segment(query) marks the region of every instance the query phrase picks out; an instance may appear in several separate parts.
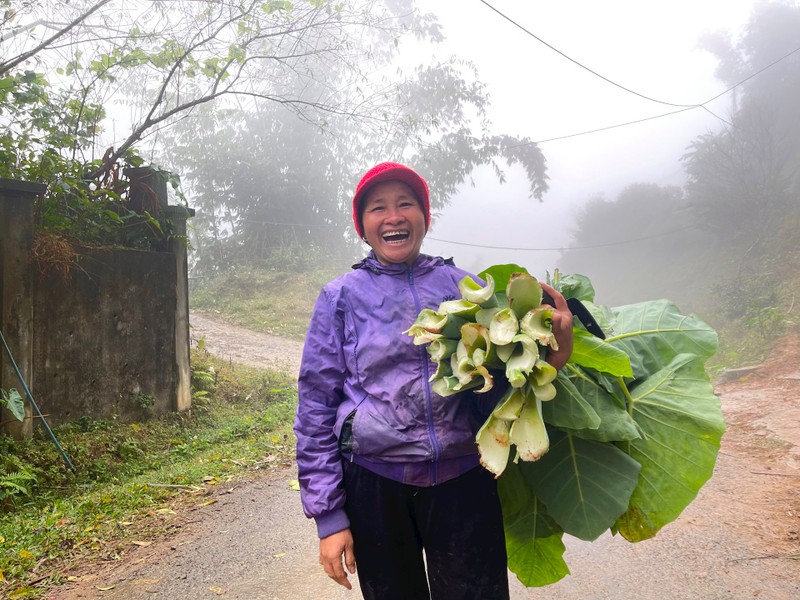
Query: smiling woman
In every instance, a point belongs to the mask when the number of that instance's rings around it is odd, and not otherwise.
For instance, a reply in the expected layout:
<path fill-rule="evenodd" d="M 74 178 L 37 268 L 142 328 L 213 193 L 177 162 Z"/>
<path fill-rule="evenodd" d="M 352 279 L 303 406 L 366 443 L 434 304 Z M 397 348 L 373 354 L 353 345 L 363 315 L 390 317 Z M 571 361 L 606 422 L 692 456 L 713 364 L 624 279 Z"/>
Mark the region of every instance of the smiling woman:
<path fill-rule="evenodd" d="M 421 310 L 434 308 L 460 294 L 458 282 L 469 274 L 443 258 L 421 254 L 420 248 L 430 223 L 429 189 L 424 179 L 411 168 L 395 163 L 381 163 L 366 173 L 357 184 L 353 200 L 353 218 L 356 231 L 373 250 L 348 273 L 327 284 L 320 292 L 308 330 L 298 382 L 299 399 L 296 420 L 298 475 L 305 514 L 317 522 L 321 565 L 333 581 L 350 589 L 349 575 L 356 570 L 364 598 L 386 600 L 410 598 L 502 600 L 509 597 L 506 552 L 501 510 L 494 476 L 480 466 L 474 436 L 502 393 L 475 395 L 471 390 L 445 397 L 432 390 L 430 379 L 434 367 L 425 350 L 403 334 Z M 561 348 L 572 348 L 571 316 L 561 295 L 554 291 L 559 309 L 554 309 L 553 321 L 568 324 L 556 334 Z"/>

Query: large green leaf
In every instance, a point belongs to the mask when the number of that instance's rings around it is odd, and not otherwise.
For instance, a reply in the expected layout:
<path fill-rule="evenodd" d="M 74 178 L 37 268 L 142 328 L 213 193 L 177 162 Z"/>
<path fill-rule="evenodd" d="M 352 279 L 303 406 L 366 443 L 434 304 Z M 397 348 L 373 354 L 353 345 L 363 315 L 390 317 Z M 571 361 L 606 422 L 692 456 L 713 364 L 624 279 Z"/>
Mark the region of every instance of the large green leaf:
<path fill-rule="evenodd" d="M 565 532 L 584 540 L 592 541 L 609 529 L 628 507 L 630 497 L 637 483 L 640 467 L 637 462 L 614 445 L 587 440 L 554 429 L 550 433 L 551 446 L 549 452 L 537 462 L 522 464 L 521 472 L 538 497 L 545 505 L 548 512 Z"/>
<path fill-rule="evenodd" d="M 557 281 L 555 286 L 568 296 L 579 297 L 608 335 L 605 341 L 575 327 L 572 357 L 556 378 L 556 397 L 541 407 L 550 438 L 550 451 L 536 462 L 509 462 L 499 481 L 510 568 L 528 586 L 549 585 L 569 573 L 563 558 L 563 532 L 590 542 L 610 528 L 632 542 L 648 538 L 679 515 L 712 473 L 724 425 L 720 408 L 704 369 L 705 361 L 717 350 L 717 333 L 697 317 L 681 315 L 675 305 L 664 299 L 610 309 L 592 302 L 594 292 L 587 278 L 575 276 Z M 517 265 L 502 265 L 489 269 L 502 291 L 512 273 L 525 271 Z M 503 291 L 497 293 L 499 307 L 509 304 Z"/>
<path fill-rule="evenodd" d="M 571 365 L 567 365 L 566 369 L 562 370 L 557 381 L 567 376 L 579 395 L 587 403 L 600 418 L 600 424 L 596 427 L 569 427 L 562 425 L 558 425 L 581 438 L 604 442 L 633 440 L 642 436 L 636 423 L 626 410 L 621 391 L 614 393 L 610 391 L 611 386 L 606 384 L 605 378 L 600 374 Z M 561 402 L 561 391 L 551 403 Z"/>
<path fill-rule="evenodd" d="M 621 444 L 628 454 L 642 465 L 639 482 L 631 498 L 630 507 L 616 524 L 617 529 L 628 541 L 638 541 L 652 537 L 666 524 L 674 520 L 695 497 L 702 485 L 711 477 L 725 426 L 720 404 L 705 372 L 701 358 L 691 354 L 679 354 L 666 366 L 631 390 L 633 418 L 645 433 L 645 438 Z"/>
<path fill-rule="evenodd" d="M 665 366 L 677 355 L 683 353 L 691 353 L 704 360 L 712 356 L 717 349 L 718 339 L 716 331 L 694 315 L 686 316 L 681 314 L 673 303 L 667 300 L 659 300 L 628 305 L 612 309 L 614 318 L 612 334 L 608 336 L 606 341 L 625 351 L 630 357 L 635 379 L 651 375 Z"/>
<path fill-rule="evenodd" d="M 542 414 L 546 423 L 557 427 L 575 430 L 590 429 L 597 429 L 601 423 L 601 418 L 593 408 L 584 398 L 573 383 L 563 373 L 559 373 L 554 383 L 556 390 L 556 399 L 542 403 Z"/>
<path fill-rule="evenodd" d="M 565 548 L 562 541 L 562 531 L 547 514 L 542 503 L 538 500 L 522 474 L 522 465 L 511 462 L 497 482 L 502 505 L 509 568 L 525 586 L 540 586 L 552 584 L 569 574 L 569 570 L 563 558 Z"/>
<path fill-rule="evenodd" d="M 569 362 L 582 366 L 587 367 L 619 377 L 632 377 L 633 373 L 631 365 L 631 359 L 625 351 L 600 338 L 593 335 L 587 331 L 574 327 L 573 334 L 573 347 Z"/>
<path fill-rule="evenodd" d="M 508 556 L 508 567 L 524 585 L 531 587 L 549 585 L 555 583 L 570 573 L 569 568 L 563 558 L 565 547 L 562 538 L 564 533 L 560 532 L 546 537 L 529 537 L 525 538 L 517 537 L 506 528 L 506 544 Z M 520 529 L 529 531 L 531 527 L 530 522 L 536 521 L 536 516 L 532 514 L 518 524 Z"/>

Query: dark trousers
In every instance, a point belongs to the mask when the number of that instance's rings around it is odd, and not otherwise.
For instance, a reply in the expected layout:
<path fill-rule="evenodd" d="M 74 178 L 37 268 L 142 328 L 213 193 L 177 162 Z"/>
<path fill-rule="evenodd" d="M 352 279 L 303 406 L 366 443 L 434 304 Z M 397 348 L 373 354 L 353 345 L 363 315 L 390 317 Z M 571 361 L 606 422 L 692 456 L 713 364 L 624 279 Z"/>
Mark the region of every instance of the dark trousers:
<path fill-rule="evenodd" d="M 509 598 L 507 560 L 501 510 L 495 481 L 492 475 L 480 466 L 457 478 L 433 487 L 414 487 L 383 478 L 353 463 L 348 463 L 345 472 L 347 498 L 346 511 L 350 519 L 359 581 L 365 600 L 501 600 Z"/>

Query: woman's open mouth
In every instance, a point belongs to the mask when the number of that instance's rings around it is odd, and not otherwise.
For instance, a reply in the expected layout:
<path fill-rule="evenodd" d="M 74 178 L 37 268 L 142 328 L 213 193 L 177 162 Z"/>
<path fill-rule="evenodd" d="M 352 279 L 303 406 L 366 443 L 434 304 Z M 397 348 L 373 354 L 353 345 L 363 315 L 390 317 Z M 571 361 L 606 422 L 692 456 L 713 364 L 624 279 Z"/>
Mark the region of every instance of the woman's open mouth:
<path fill-rule="evenodd" d="M 391 244 L 398 244 L 404 242 L 408 239 L 410 235 L 408 231 L 402 230 L 395 231 L 390 231 L 383 233 L 381 237 L 386 243 Z"/>

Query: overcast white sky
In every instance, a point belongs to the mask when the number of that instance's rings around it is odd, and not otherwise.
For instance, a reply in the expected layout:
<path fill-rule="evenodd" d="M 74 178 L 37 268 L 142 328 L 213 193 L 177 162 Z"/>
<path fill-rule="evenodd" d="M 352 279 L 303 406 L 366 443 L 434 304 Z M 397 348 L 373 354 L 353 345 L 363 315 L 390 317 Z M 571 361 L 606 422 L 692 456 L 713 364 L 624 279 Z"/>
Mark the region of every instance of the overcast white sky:
<path fill-rule="evenodd" d="M 599 196 L 612 200 L 627 185 L 638 182 L 682 185 L 683 175 L 679 160 L 689 142 L 696 136 L 723 125 L 701 108 L 644 123 L 540 144 L 548 163 L 550 190 L 541 203 L 529 198 L 522 170 L 508 169 L 509 182 L 500 186 L 488 170 L 475 172 L 475 187 L 464 185 L 447 210 L 435 222 L 422 249 L 426 253 L 455 257 L 458 265 L 471 270 L 505 262 L 518 262 L 539 276 L 557 266 L 559 253 L 554 250 L 520 250 L 524 248 L 546 249 L 568 246 L 570 226 L 577 208 L 588 199 Z M 702 103 L 726 89 L 714 76 L 717 60 L 697 46 L 703 32 L 725 29 L 736 36 L 748 19 L 757 0 L 672 0 L 668 1 L 612 0 L 537 1 L 489 0 L 489 4 L 571 58 L 620 85 L 650 97 L 677 104 Z M 678 109 L 637 97 L 592 75 L 513 25 L 479 0 L 424 0 L 419 8 L 438 14 L 448 41 L 435 52 L 441 59 L 452 54 L 475 62 L 491 96 L 494 131 L 545 140 L 659 115 Z M 726 95 L 707 106 L 722 117 L 728 114 L 730 98 Z M 492 216 L 507 209 L 514 211 L 515 219 L 493 227 Z M 517 248 L 511 251 L 474 248 L 436 240 Z"/>

